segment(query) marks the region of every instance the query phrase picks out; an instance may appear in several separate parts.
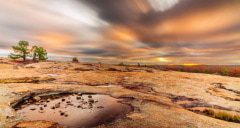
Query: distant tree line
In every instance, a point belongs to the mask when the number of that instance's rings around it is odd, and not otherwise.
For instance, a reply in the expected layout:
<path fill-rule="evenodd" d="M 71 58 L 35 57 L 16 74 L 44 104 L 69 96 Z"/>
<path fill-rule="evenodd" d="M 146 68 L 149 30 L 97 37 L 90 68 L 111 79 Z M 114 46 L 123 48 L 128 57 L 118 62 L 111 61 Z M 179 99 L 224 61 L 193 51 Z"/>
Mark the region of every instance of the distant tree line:
<path fill-rule="evenodd" d="M 32 46 L 32 48 L 30 49 L 28 49 L 29 44 L 28 41 L 19 41 L 18 45 L 16 46 L 12 46 L 12 47 L 14 51 L 14 53 L 10 53 L 9 58 L 10 56 L 10 58 L 15 60 L 16 59 L 22 58 L 24 62 L 25 60 L 26 62 L 26 58 L 28 57 L 32 57 L 32 60 L 35 61 L 46 60 L 48 59 L 47 55 L 47 51 L 42 47 L 36 46 Z"/>

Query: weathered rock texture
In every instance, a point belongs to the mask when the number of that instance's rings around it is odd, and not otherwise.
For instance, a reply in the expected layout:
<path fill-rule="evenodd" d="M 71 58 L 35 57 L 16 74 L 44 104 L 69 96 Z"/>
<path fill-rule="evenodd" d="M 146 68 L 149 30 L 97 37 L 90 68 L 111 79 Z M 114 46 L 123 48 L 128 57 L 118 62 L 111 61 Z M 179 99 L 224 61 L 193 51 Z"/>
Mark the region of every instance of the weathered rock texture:
<path fill-rule="evenodd" d="M 240 110 L 240 82 L 240 78 L 227 77 L 215 75 L 186 73 L 171 71 L 161 71 L 144 67 L 133 67 L 117 66 L 106 64 L 75 63 L 67 62 L 45 62 L 41 63 L 31 64 L 29 67 L 12 70 L 12 64 L 8 63 L 0 64 L 0 80 L 6 80 L 12 82 L 1 82 L 0 87 L 0 127 L 33 127 L 35 124 L 43 127 L 54 127 L 58 125 L 53 122 L 40 121 L 38 122 L 27 122 L 23 117 L 17 116 L 12 106 L 26 97 L 30 95 L 35 95 L 43 93 L 60 92 L 72 92 L 108 94 L 116 98 L 125 97 L 133 98 L 133 100 L 124 101 L 134 107 L 134 111 L 123 118 L 120 118 L 109 124 L 97 126 L 102 128 L 107 127 L 162 127 L 201 128 L 239 128 L 240 124 L 225 121 L 213 118 L 200 114 L 195 113 L 189 110 L 200 106 L 210 108 L 214 108 L 220 110 L 233 111 L 238 114 Z M 22 78 L 30 80 L 37 77 L 38 83 L 29 82 L 25 82 Z M 55 81 L 47 81 L 51 79 Z"/>

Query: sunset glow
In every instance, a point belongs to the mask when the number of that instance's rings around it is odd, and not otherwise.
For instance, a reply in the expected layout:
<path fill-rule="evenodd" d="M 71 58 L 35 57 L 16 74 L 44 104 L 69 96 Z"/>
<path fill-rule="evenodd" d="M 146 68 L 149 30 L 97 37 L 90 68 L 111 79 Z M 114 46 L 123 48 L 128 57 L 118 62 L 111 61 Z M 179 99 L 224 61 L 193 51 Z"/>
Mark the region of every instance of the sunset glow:
<path fill-rule="evenodd" d="M 63 1 L 51 0 L 44 1 L 40 0 L 13 0 L 9 1 L 2 1 L 0 5 L 0 28 L 0 51 L 11 50 L 11 47 L 21 40 L 25 40 L 29 41 L 31 45 L 36 45 L 45 47 L 50 55 L 58 55 L 58 57 L 49 57 L 53 59 L 71 60 L 72 55 L 78 57 L 80 61 L 89 62 L 96 62 L 117 63 L 124 62 L 130 64 L 144 63 L 145 64 L 167 64 L 182 65 L 203 64 L 216 65 L 220 64 L 227 65 L 240 65 L 240 53 L 240 1 L 236 0 L 213 0 L 209 1 L 203 0 L 119 0 L 115 1 L 107 0 L 67 0 Z M 4 58 L 9 53 L 0 54 Z"/>
<path fill-rule="evenodd" d="M 168 60 L 164 58 L 159 58 L 158 57 L 159 61 L 164 62 L 168 62 Z"/>
<path fill-rule="evenodd" d="M 202 65 L 200 64 L 192 64 L 188 63 L 186 64 L 182 64 L 185 66 L 193 66 Z"/>

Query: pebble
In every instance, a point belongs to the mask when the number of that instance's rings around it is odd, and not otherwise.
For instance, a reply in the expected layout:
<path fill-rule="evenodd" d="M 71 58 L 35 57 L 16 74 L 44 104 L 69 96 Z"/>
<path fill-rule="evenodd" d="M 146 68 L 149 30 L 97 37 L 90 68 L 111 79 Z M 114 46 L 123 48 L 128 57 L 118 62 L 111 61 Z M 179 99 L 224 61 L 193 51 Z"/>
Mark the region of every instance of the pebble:
<path fill-rule="evenodd" d="M 96 108 L 105 108 L 103 106 L 99 106 Z"/>
<path fill-rule="evenodd" d="M 62 117 L 65 113 L 64 112 L 60 112 L 60 114 Z"/>
<path fill-rule="evenodd" d="M 55 108 L 59 108 L 60 106 L 60 104 L 58 102 L 56 105 L 55 103 Z"/>
<path fill-rule="evenodd" d="M 49 98 L 48 97 L 47 102 L 50 102 L 52 100 Z"/>
<path fill-rule="evenodd" d="M 90 96 L 89 94 L 88 98 L 92 98 L 91 94 Z"/>
<path fill-rule="evenodd" d="M 33 96 L 33 100 L 38 101 L 42 100 L 41 99 L 39 96 L 35 96 L 34 98 Z"/>
<path fill-rule="evenodd" d="M 44 110 L 40 110 L 39 113 L 44 113 L 46 111 Z"/>
<path fill-rule="evenodd" d="M 93 108 L 93 106 L 94 105 L 90 104 L 88 106 L 89 109 Z"/>
<path fill-rule="evenodd" d="M 37 109 L 35 108 L 30 108 L 31 111 L 32 109 L 32 111 Z"/>
<path fill-rule="evenodd" d="M 27 107 L 27 105 L 22 105 L 21 108 L 23 108 Z"/>
<path fill-rule="evenodd" d="M 77 96 L 76 99 L 79 100 L 81 99 L 81 96 Z"/>
<path fill-rule="evenodd" d="M 94 101 L 91 97 L 88 101 L 93 103 Z"/>

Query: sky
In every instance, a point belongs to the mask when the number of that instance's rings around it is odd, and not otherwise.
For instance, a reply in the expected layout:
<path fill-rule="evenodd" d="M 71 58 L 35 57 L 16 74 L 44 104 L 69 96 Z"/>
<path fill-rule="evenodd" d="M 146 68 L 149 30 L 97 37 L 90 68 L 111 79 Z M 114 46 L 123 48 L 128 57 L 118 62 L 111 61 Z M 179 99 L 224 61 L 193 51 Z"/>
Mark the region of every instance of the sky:
<path fill-rule="evenodd" d="M 0 55 L 5 57 L 12 51 L 11 46 L 16 45 L 21 40 L 27 40 L 31 46 L 36 45 L 44 47 L 48 52 L 49 59 L 67 61 L 76 56 L 82 62 L 124 63 L 133 64 L 139 63 L 142 64 L 157 64 L 161 65 L 170 64 L 184 64 L 188 63 L 216 65 L 240 65 L 240 0 L 6 0 L 0 0 Z"/>

